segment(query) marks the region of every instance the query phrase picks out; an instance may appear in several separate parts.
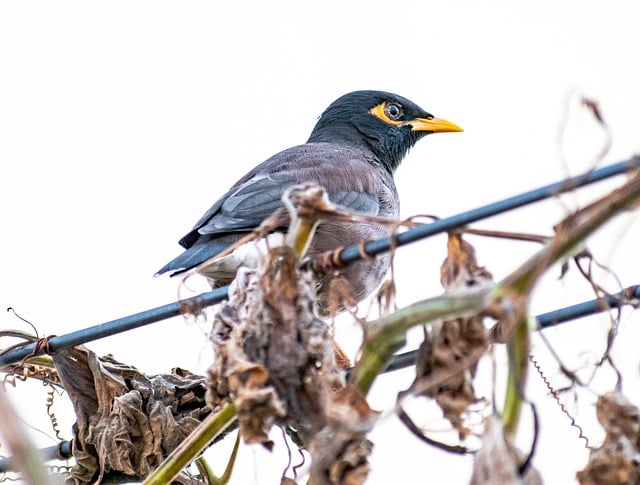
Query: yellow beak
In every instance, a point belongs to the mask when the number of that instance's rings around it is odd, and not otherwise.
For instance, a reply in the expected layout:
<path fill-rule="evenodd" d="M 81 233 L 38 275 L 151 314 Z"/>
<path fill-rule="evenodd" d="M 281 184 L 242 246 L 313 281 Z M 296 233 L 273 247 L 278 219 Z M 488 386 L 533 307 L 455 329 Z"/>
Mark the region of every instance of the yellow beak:
<path fill-rule="evenodd" d="M 464 130 L 457 125 L 449 121 L 443 119 L 435 118 L 427 119 L 429 118 L 417 118 L 406 123 L 411 126 L 413 131 L 427 131 L 435 133 L 454 132 L 461 132 Z"/>

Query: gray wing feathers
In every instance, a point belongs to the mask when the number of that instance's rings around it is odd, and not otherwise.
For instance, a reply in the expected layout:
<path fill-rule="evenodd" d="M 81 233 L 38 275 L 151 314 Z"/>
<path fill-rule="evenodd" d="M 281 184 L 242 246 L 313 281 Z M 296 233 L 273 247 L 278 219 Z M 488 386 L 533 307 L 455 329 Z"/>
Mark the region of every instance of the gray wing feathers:
<path fill-rule="evenodd" d="M 223 201 L 217 214 L 214 214 L 212 218 L 198 229 L 199 234 L 211 234 L 237 231 L 242 230 L 248 231 L 253 229 L 282 205 L 281 198 L 285 189 L 292 184 L 291 177 L 286 174 L 278 174 L 281 176 L 268 176 L 251 179 L 240 186 Z"/>
<path fill-rule="evenodd" d="M 379 205 L 377 196 L 373 194 L 363 193 L 351 191 L 341 191 L 334 193 L 330 193 L 329 197 L 332 202 L 352 210 L 378 216 L 380 207 Z"/>
<path fill-rule="evenodd" d="M 355 211 L 376 215 L 392 216 L 397 213 L 397 194 L 390 175 L 361 153 L 344 147 L 323 143 L 316 143 L 294 147 L 278 154 L 262 163 L 240 180 L 207 211 L 191 231 L 179 241 L 187 250 L 162 268 L 158 273 L 194 267 L 216 254 L 244 234 L 251 231 L 282 205 L 281 198 L 287 187 L 304 182 L 316 181 L 325 187 L 332 202 Z"/>
<path fill-rule="evenodd" d="M 168 263 L 155 274 L 159 275 L 169 271 L 174 271 L 175 274 L 185 271 L 200 264 L 223 251 L 228 245 L 228 243 L 221 244 L 217 244 L 213 241 L 209 241 L 208 243 L 200 244 L 196 244 L 188 249 Z"/>

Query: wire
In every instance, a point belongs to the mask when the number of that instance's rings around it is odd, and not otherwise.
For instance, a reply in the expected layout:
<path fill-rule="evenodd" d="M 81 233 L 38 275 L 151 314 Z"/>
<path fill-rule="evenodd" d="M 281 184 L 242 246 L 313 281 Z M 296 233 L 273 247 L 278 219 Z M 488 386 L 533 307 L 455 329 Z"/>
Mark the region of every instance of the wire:
<path fill-rule="evenodd" d="M 614 308 L 618 308 L 625 304 L 634 304 L 633 300 L 640 298 L 640 285 L 635 285 L 615 294 L 608 295 L 601 299 L 595 299 L 535 316 L 540 330 L 546 328 Z M 414 350 L 395 355 L 384 372 L 390 372 L 414 365 L 418 354 L 418 350 Z M 41 455 L 45 460 L 62 459 L 71 457 L 71 441 L 63 441 L 58 445 L 40 450 Z M 11 470 L 11 458 L 0 459 L 0 474 Z"/>
<path fill-rule="evenodd" d="M 539 315 L 535 317 L 537 321 L 539 330 L 615 308 L 619 308 L 625 304 L 634 305 L 638 304 L 636 300 L 640 298 L 640 285 L 635 285 L 625 289 L 620 292 L 569 306 L 545 313 Z M 390 372 L 408 367 L 415 364 L 418 354 L 418 350 L 414 350 L 395 355 L 384 372 Z"/>
<path fill-rule="evenodd" d="M 399 247 L 444 232 L 532 203 L 633 170 L 640 168 L 640 157 L 633 158 L 590 171 L 581 175 L 548 185 L 456 215 L 414 228 L 398 234 L 391 238 L 387 237 L 361 245 L 345 248 L 337 255 L 341 264 L 349 264 L 367 256 L 373 256 L 390 250 L 391 247 Z M 197 296 L 59 336 L 47 337 L 45 342 L 39 341 L 11 349 L 0 355 L 0 368 L 16 363 L 28 357 L 40 355 L 47 351 L 54 352 L 143 326 L 186 313 L 192 313 L 205 307 L 219 303 L 227 298 L 228 287 L 225 286 Z"/>

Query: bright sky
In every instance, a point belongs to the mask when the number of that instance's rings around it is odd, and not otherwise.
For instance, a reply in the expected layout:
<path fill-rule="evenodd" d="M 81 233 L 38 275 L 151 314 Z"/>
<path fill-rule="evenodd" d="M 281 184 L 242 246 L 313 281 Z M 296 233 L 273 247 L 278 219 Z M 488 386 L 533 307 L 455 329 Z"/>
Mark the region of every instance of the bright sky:
<path fill-rule="evenodd" d="M 402 94 L 437 116 L 459 123 L 466 132 L 428 137 L 411 152 L 396 175 L 404 216 L 427 213 L 445 217 L 586 170 L 603 142 L 602 132 L 575 101 L 584 93 L 598 101 L 614 139 L 605 163 L 626 159 L 640 148 L 640 65 L 638 53 L 636 2 L 462 1 L 452 2 L 193 2 L 176 4 L 164 2 L 13 2 L 0 5 L 0 224 L 3 229 L 0 308 L 13 307 L 43 334 L 61 334 L 176 300 L 179 281 L 151 276 L 180 250 L 176 242 L 237 178 L 273 153 L 305 141 L 319 114 L 338 96 L 356 89 L 380 89 Z M 99 354 L 110 353 L 148 373 L 168 372 L 174 365 L 204 373 L 210 358 L 202 328 L 179 318 L 88 345 Z M 418 443 L 389 415 L 372 437 L 376 444 L 370 483 L 415 483 L 419 477 L 437 477 L 436 483 L 466 483 L 471 460 L 445 454 Z M 586 456 L 582 442 L 533 375 L 531 392 L 543 413 L 539 452 L 534 460 L 549 483 L 570 483 Z M 396 262 L 400 306 L 440 293 L 439 266 L 444 256 L 444 238 L 435 238 L 401 251 Z M 638 221 L 626 217 L 611 224 L 589 243 L 597 257 L 615 270 L 624 286 L 640 283 Z M 605 316 L 568 324 L 548 334 L 571 367 L 593 361 L 607 332 Z M 556 200 L 482 223 L 480 227 L 548 234 L 565 212 Z M 273 457 L 244 446 L 234 483 L 276 483 L 287 459 L 281 440 Z M 500 279 L 536 249 L 526 244 L 473 238 L 481 262 Z M 533 314 L 592 298 L 587 283 L 578 279 L 558 283 L 556 271 L 533 297 Z M 638 402 L 637 349 L 623 345 L 637 340 L 638 317 L 623 320 L 617 358 L 626 375 L 624 390 Z M 398 373 L 382 378 L 371 399 L 375 408 L 389 411 L 397 392 L 409 386 L 410 373 Z M 19 402 L 24 418 L 47 430 L 43 391 L 29 407 Z M 589 201 L 609 183 L 564 201 L 569 208 Z M 8 313 L 0 317 L 1 328 L 29 329 Z M 421 424 L 432 430 L 442 429 L 443 422 L 431 413 Z M 576 411 L 592 426 L 592 407 L 586 402 Z M 211 457 L 220 471 L 226 451 Z M 562 120 L 568 119 L 566 137 L 559 143 Z M 344 346 L 354 353 L 359 342 L 350 340 Z M 609 372 L 600 389 L 612 388 Z M 33 434 L 41 446 L 54 442 Z M 353 334 L 353 325 L 346 321 L 344 334 Z M 63 415 L 64 396 L 57 401 Z M 557 375 L 551 361 L 547 372 Z"/>

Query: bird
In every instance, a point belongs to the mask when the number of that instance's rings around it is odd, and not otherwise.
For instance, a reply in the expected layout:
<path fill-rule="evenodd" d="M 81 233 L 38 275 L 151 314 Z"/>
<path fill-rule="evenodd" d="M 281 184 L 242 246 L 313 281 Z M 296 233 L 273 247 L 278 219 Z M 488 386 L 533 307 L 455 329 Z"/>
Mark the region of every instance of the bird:
<path fill-rule="evenodd" d="M 314 182 L 325 188 L 331 202 L 350 210 L 385 218 L 398 218 L 400 203 L 393 176 L 404 157 L 417 142 L 428 134 L 464 131 L 457 124 L 436 117 L 404 97 L 384 91 L 360 90 L 343 95 L 330 104 L 318 119 L 306 143 L 289 148 L 274 155 L 258 165 L 241 178 L 205 212 L 193 227 L 178 243 L 186 250 L 162 267 L 155 275 L 171 272 L 173 276 L 197 267 L 256 229 L 264 219 L 282 206 L 281 197 L 286 190 L 295 185 Z M 347 283 L 353 300 L 359 302 L 376 289 L 384 279 L 390 264 L 390 256 L 385 255 L 357 262 L 319 277 L 317 284 L 318 301 L 321 315 L 327 313 L 328 292 L 333 278 L 343 278 Z M 389 235 L 392 230 L 388 225 L 372 222 L 347 222 L 325 221 L 320 223 L 308 250 L 309 256 Z M 223 257 L 221 262 L 197 268 L 215 287 L 230 283 L 239 266 L 252 266 L 257 262 L 254 242 L 253 250 L 243 245 L 236 249 L 233 256 Z M 281 244 L 283 238 L 275 234 L 269 236 L 269 244 Z"/>

